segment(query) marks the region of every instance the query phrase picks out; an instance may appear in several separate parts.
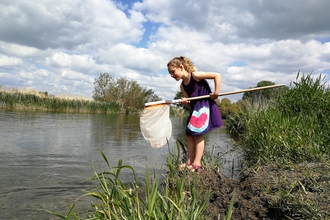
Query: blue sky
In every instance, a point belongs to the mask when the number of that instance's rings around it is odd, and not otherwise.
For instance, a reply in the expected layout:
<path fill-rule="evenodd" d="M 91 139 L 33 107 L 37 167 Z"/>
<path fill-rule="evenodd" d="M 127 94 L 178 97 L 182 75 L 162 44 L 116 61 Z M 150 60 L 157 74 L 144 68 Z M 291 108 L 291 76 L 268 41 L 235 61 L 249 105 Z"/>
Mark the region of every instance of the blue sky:
<path fill-rule="evenodd" d="M 0 85 L 5 88 L 22 88 L 48 92 L 57 95 L 73 95 L 81 97 L 91 98 L 95 79 L 102 73 L 107 72 L 114 77 L 125 77 L 130 80 L 136 80 L 141 86 L 153 89 L 162 99 L 172 99 L 179 90 L 179 83 L 172 79 L 167 72 L 166 64 L 173 57 L 183 55 L 191 59 L 200 71 L 214 71 L 222 74 L 221 93 L 256 86 L 259 81 L 267 80 L 288 85 L 295 80 L 297 72 L 319 74 L 327 76 L 330 74 L 330 12 L 330 1 L 318 0 L 293 0 L 289 1 L 247 0 L 228 1 L 224 0 L 210 0 L 206 1 L 190 0 L 143 0 L 139 1 L 81 0 L 45 0 L 41 1 L 27 0 L 2 0 L 0 6 Z M 234 101 L 238 100 L 241 95 L 227 97 Z"/>

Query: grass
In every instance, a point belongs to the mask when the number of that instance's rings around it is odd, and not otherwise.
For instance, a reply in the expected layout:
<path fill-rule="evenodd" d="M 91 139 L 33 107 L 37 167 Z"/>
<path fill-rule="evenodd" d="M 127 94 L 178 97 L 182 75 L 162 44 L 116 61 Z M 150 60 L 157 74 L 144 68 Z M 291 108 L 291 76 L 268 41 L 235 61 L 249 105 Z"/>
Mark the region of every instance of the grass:
<path fill-rule="evenodd" d="M 227 119 L 228 128 L 240 134 L 240 142 L 245 154 L 247 169 L 252 169 L 260 173 L 264 172 L 266 176 L 271 178 L 263 184 L 263 191 L 270 197 L 269 207 L 279 218 L 290 219 L 326 219 L 330 217 L 329 208 L 329 199 L 322 196 L 330 194 L 330 165 L 329 161 L 330 151 L 330 90 L 326 85 L 325 78 L 312 76 L 311 74 L 303 75 L 298 72 L 296 81 L 291 84 L 291 88 L 276 98 L 266 107 L 254 108 L 250 106 L 245 111 L 241 111 L 233 117 Z"/>
<path fill-rule="evenodd" d="M 55 111 L 62 112 L 92 113 L 118 113 L 122 112 L 120 103 L 112 102 L 98 102 L 80 98 L 64 96 L 60 97 L 56 97 L 45 92 L 36 92 L 32 90 L 3 89 L 2 90 L 0 86 L 0 108 L 7 109 L 39 110 Z"/>
<path fill-rule="evenodd" d="M 248 160 L 254 163 L 257 161 L 264 163 L 271 161 L 275 161 L 279 163 L 289 161 L 295 163 L 299 163 L 305 161 L 320 161 L 328 159 L 330 151 L 329 145 L 330 141 L 330 92 L 323 81 L 321 77 L 314 78 L 310 75 L 305 75 L 300 78 L 298 73 L 297 82 L 293 82 L 293 87 L 273 101 L 273 103 L 266 108 L 257 108 L 242 112 L 227 121 L 230 128 L 240 132 L 241 141 L 240 144 L 243 145 Z"/>
<path fill-rule="evenodd" d="M 171 106 L 170 109 L 170 116 L 175 117 L 184 117 L 188 116 L 189 112 L 188 111 L 184 109 L 179 107 Z"/>
<path fill-rule="evenodd" d="M 124 165 L 120 159 L 116 167 L 112 167 L 105 155 L 101 151 L 101 154 L 109 170 L 98 172 L 94 169 L 94 176 L 90 179 L 97 182 L 98 188 L 93 191 L 86 192 L 84 196 L 94 197 L 94 201 L 91 205 L 91 208 L 84 218 L 78 217 L 74 210 L 75 205 L 70 206 L 67 215 L 63 215 L 49 211 L 49 213 L 62 219 L 88 219 L 92 220 L 103 219 L 166 219 L 188 220 L 207 219 L 206 209 L 209 199 L 209 194 L 200 192 L 197 186 L 197 174 L 191 175 L 190 171 L 185 170 L 178 175 L 178 171 L 174 168 L 179 161 L 179 153 L 181 145 L 177 144 L 177 154 L 173 153 L 168 155 L 167 162 L 168 162 L 169 172 L 164 182 L 161 183 L 159 179 L 155 175 L 151 175 L 147 167 L 144 182 L 140 183 L 134 171 L 133 167 Z M 128 170 L 133 173 L 134 179 L 132 182 L 124 184 L 119 177 L 123 170 Z M 227 212 L 223 219 L 230 220 L 234 202 L 234 195 Z M 190 172 L 191 181 L 186 181 Z"/>

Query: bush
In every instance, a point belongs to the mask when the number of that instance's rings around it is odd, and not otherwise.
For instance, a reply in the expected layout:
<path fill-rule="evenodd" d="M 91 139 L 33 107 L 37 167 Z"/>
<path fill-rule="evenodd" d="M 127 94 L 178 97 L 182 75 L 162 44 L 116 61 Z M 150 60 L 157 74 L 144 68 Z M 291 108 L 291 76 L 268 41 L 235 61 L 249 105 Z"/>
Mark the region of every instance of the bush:
<path fill-rule="evenodd" d="M 270 160 L 280 162 L 286 162 L 290 161 L 296 163 L 304 161 L 319 161 L 329 156 L 330 150 L 329 146 L 330 142 L 330 116 L 329 112 L 330 106 L 330 93 L 321 76 L 313 78 L 311 74 L 304 75 L 299 79 L 300 74 L 298 72 L 296 82 L 293 82 L 293 86 L 283 94 L 275 99 L 274 103 L 270 104 L 267 108 L 261 108 L 255 109 L 251 108 L 247 111 L 241 112 L 228 120 L 229 128 L 240 133 L 240 142 L 246 152 L 246 156 L 251 163 L 258 161 L 267 162 Z"/>

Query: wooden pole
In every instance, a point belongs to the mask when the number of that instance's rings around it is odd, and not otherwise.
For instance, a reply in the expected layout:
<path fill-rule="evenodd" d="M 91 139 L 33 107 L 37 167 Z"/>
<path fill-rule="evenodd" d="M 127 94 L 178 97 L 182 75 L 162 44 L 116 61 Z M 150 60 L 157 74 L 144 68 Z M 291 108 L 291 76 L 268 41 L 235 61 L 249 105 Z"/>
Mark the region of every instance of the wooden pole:
<path fill-rule="evenodd" d="M 276 88 L 285 86 L 285 84 L 275 84 L 277 85 L 272 85 L 268 86 L 258 87 L 247 89 L 240 90 L 228 92 L 220 93 L 219 96 L 223 96 L 236 94 L 241 93 L 254 91 L 268 89 Z M 154 105 L 168 104 L 177 103 L 181 102 L 181 99 L 178 99 L 174 100 L 165 100 L 157 101 L 153 102 L 145 103 L 145 107 L 151 106 Z M 187 98 L 187 100 L 196 100 L 201 99 L 208 98 L 211 96 L 209 95 L 205 95 L 203 96 L 199 96 L 195 97 Z"/>

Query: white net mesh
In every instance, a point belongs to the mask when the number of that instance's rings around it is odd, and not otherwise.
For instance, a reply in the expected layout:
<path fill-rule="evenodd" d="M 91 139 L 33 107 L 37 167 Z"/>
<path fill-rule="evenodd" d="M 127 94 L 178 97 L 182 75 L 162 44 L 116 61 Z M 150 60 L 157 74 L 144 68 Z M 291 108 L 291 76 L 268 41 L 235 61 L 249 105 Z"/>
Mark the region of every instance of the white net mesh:
<path fill-rule="evenodd" d="M 149 145 L 154 148 L 159 148 L 165 145 L 171 136 L 172 130 L 172 125 L 169 117 L 169 113 L 170 105 L 158 105 L 150 107 L 144 109 L 140 116 L 140 126 L 141 132 L 144 138 Z"/>

